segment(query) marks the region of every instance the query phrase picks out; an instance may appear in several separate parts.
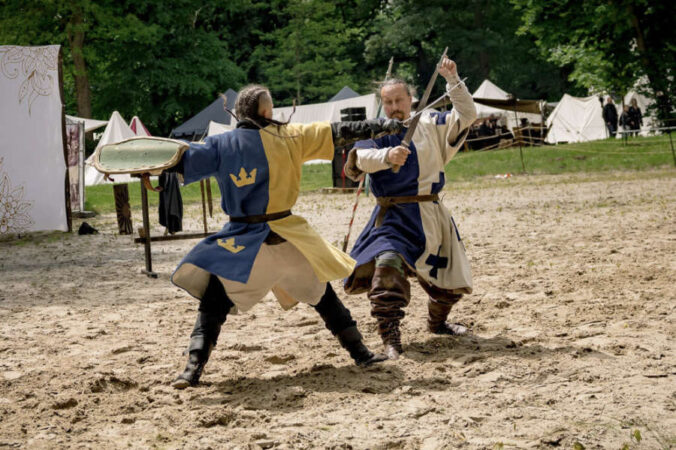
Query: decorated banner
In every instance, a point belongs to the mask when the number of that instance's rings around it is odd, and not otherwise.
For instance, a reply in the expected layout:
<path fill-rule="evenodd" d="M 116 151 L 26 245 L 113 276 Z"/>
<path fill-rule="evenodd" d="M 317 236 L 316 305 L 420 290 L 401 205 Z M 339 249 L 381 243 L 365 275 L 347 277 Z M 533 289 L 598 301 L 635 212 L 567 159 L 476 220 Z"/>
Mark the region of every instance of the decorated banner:
<path fill-rule="evenodd" d="M 66 141 L 67 157 L 68 179 L 69 179 L 71 211 L 83 211 L 81 191 L 80 175 L 81 163 L 81 150 L 84 144 L 84 134 L 81 129 L 85 125 L 82 123 L 74 122 L 67 119 L 66 124 Z"/>
<path fill-rule="evenodd" d="M 64 120 L 60 86 L 59 46 L 24 47 L 18 46 L 0 46 L 0 128 L 0 235 L 43 230 L 69 230 L 66 184 L 66 163 L 64 155 L 64 143 L 63 128 Z"/>

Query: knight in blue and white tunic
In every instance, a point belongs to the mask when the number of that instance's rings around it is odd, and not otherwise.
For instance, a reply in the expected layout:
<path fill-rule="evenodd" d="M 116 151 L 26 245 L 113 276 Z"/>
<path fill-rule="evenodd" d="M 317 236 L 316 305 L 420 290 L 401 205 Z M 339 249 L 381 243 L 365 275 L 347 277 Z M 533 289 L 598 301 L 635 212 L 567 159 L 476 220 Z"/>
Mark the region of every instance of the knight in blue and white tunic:
<path fill-rule="evenodd" d="M 429 311 L 428 330 L 437 334 L 459 334 L 468 331 L 463 326 L 446 322 L 452 306 L 464 295 L 472 292 L 471 271 L 457 226 L 438 196 L 445 184 L 444 168 L 461 147 L 476 116 L 474 102 L 464 83 L 460 81 L 455 63 L 447 58 L 442 62 L 439 73 L 447 80 L 447 90 L 454 109 L 446 112 L 424 111 L 421 117 L 409 148 L 401 146 L 406 130 L 398 134 L 357 142 L 349 155 L 345 171 L 352 179 L 358 179 L 365 172 L 370 174 L 372 191 L 378 202 L 367 225 L 358 238 L 350 254 L 357 262 L 353 273 L 345 280 L 344 287 L 348 294 L 367 293 L 372 306 L 372 315 L 378 320 L 378 329 L 389 357 L 394 360 L 403 352 L 399 327 L 405 314 L 403 309 L 410 302 L 410 285 L 406 277 L 415 276 L 429 296 L 428 307 Z M 382 87 L 380 93 L 387 117 L 403 120 L 410 118 L 412 98 L 409 86 L 401 79 L 389 79 Z M 396 165 L 400 167 L 397 174 L 391 169 Z"/>

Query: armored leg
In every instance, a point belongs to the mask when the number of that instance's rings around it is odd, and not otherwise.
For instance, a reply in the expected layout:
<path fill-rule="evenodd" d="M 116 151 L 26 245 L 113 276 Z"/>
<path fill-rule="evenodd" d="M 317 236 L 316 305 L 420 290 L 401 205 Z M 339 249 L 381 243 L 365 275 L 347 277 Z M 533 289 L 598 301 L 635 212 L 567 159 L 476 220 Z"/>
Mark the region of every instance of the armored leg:
<path fill-rule="evenodd" d="M 385 252 L 376 258 L 374 274 L 368 296 L 372 306 L 371 315 L 378 321 L 378 330 L 384 345 L 386 355 L 391 359 L 397 359 L 403 351 L 401 343 L 400 323 L 405 315 L 403 308 L 409 304 L 410 298 L 410 285 L 406 278 L 403 268 L 403 262 L 396 252 Z"/>
<path fill-rule="evenodd" d="M 368 366 L 374 363 L 388 359 L 383 355 L 374 355 L 364 344 L 355 322 L 352 318 L 350 312 L 339 299 L 329 283 L 327 283 L 327 287 L 325 293 L 315 308 L 322 318 L 327 328 L 333 335 L 337 337 L 342 347 L 346 349 L 357 365 L 362 366 Z"/>
<path fill-rule="evenodd" d="M 217 341 L 222 326 L 230 309 L 234 305 L 227 295 L 221 283 L 215 275 L 211 275 L 207 288 L 200 304 L 196 321 L 190 339 L 188 350 L 188 362 L 183 372 L 172 382 L 172 386 L 177 389 L 183 389 L 189 386 L 197 385 L 211 352 Z"/>

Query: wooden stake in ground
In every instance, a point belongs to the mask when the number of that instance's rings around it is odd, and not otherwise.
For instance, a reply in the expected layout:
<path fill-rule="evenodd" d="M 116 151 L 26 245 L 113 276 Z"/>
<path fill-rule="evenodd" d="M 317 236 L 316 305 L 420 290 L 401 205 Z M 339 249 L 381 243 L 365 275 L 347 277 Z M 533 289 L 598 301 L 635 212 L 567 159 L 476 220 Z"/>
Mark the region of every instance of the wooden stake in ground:
<path fill-rule="evenodd" d="M 128 184 L 117 184 L 113 185 L 115 205 L 117 215 L 117 219 L 119 234 L 124 235 L 128 235 L 133 233 L 133 229 L 131 213 L 129 202 Z"/>

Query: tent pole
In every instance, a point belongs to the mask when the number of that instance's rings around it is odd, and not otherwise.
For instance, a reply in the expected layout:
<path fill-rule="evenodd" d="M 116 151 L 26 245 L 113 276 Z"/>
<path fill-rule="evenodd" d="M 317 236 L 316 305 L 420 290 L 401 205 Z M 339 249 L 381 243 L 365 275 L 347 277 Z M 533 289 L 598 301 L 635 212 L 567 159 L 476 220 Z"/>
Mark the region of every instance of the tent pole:
<path fill-rule="evenodd" d="M 202 201 L 202 213 L 203 223 L 204 233 L 208 232 L 207 226 L 206 211 L 205 185 L 205 184 L 204 180 L 200 180 L 201 199 Z"/>
<path fill-rule="evenodd" d="M 520 156 L 522 167 L 523 173 L 526 173 L 526 171 L 523 156 L 521 140 L 520 138 L 518 141 L 519 142 L 519 146 Z M 514 112 L 516 128 L 518 128 L 518 120 L 516 111 L 516 107 L 515 106 Z"/>
<path fill-rule="evenodd" d="M 152 271 L 152 267 L 151 244 L 149 222 L 148 201 L 147 190 L 143 182 L 140 182 L 142 202 L 143 231 L 144 246 L 145 254 L 146 270 L 142 271 L 148 276 L 156 279 L 158 275 Z"/>
<path fill-rule="evenodd" d="M 670 127 L 668 130 L 668 133 L 671 147 L 672 155 L 674 160 L 674 164 L 676 167 L 676 154 L 674 150 L 673 139 L 672 141 L 671 131 L 672 131 Z"/>

